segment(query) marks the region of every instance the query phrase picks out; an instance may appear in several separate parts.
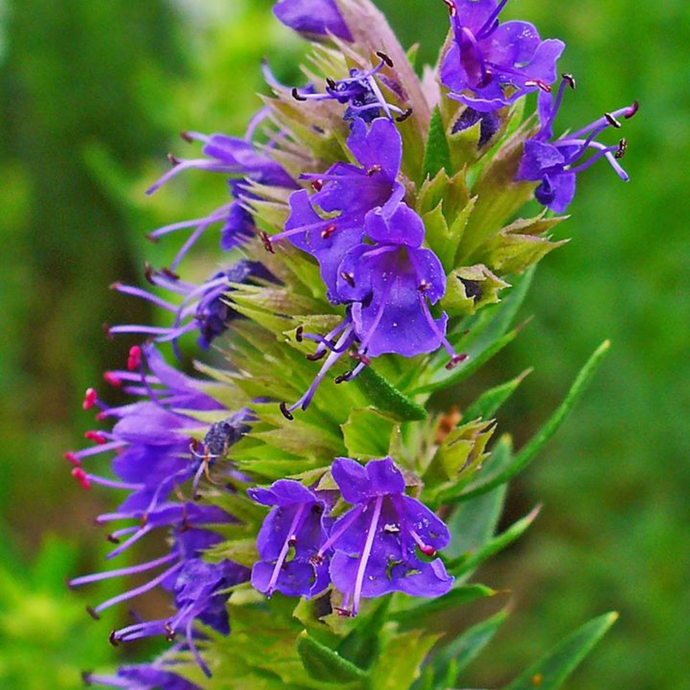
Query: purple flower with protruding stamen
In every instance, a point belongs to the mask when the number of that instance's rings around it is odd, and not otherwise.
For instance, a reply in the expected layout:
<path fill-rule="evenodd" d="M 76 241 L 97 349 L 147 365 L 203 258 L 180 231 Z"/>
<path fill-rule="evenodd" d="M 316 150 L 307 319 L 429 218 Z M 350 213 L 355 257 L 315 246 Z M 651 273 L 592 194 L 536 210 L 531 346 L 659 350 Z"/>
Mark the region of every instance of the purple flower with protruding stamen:
<path fill-rule="evenodd" d="M 395 591 L 422 597 L 436 597 L 448 593 L 455 578 L 448 575 L 440 558 L 429 562 L 421 559 L 418 552 L 430 558 L 449 543 L 450 537 L 447 527 L 436 515 L 418 500 L 405 495 L 405 479 L 390 457 L 369 461 L 364 467 L 352 459 L 340 457 L 333 462 L 331 472 L 344 500 L 354 507 L 337 520 L 331 529 L 329 538 L 324 546 L 335 549 L 330 564 L 330 575 L 334 586 L 344 594 L 343 612 L 353 616 L 358 612 L 361 599 L 377 597 Z"/>
<path fill-rule="evenodd" d="M 324 93 L 316 93 L 311 85 L 307 91 L 296 89 L 292 90 L 293 97 L 299 101 L 332 99 L 348 106 L 343 116 L 344 120 L 353 121 L 360 119 L 368 124 L 383 114 L 389 119 L 403 121 L 412 114 L 410 109 L 404 110 L 397 106 L 388 103 L 375 77 L 385 66 L 393 67 L 393 63 L 388 56 L 379 52 L 380 62 L 374 67 L 369 70 L 363 70 L 352 68 L 348 77 L 340 80 L 327 79 L 327 86 Z"/>
<path fill-rule="evenodd" d="M 440 73 L 441 82 L 452 92 L 448 95 L 481 112 L 492 111 L 510 104 L 537 88 L 548 91 L 557 78 L 556 63 L 565 46 L 562 41 L 554 39 L 541 40 L 536 28 L 530 22 L 512 21 L 500 24 L 497 18 L 509 0 L 445 0 L 450 12 L 453 41 L 442 62 Z"/>
<path fill-rule="evenodd" d="M 200 690 L 199 686 L 191 682 L 174 672 L 175 664 L 169 662 L 167 654 L 150 664 L 139 664 L 120 667 L 115 674 L 110 675 L 91 673 L 83 673 L 82 677 L 87 685 L 99 685 L 127 690 Z M 181 646 L 174 651 L 183 651 Z"/>
<path fill-rule="evenodd" d="M 268 488 L 255 488 L 247 490 L 250 497 L 260 504 L 273 507 L 264 521 L 257 539 L 257 547 L 261 560 L 253 566 L 251 579 L 253 587 L 270 597 L 276 590 L 288 596 L 302 596 L 311 597 L 323 591 L 329 585 L 328 565 L 323 557 L 317 558 L 327 537 L 327 530 L 332 521 L 325 517 L 326 502 L 314 492 L 294 480 L 278 480 Z"/>
<path fill-rule="evenodd" d="M 221 248 L 227 251 L 241 244 L 254 235 L 256 229 L 252 216 L 244 207 L 243 200 L 255 198 L 251 191 L 251 182 L 291 189 L 299 187 L 280 164 L 265 154 L 250 140 L 253 130 L 253 125 L 244 139 L 221 134 L 205 135 L 194 132 L 182 133 L 186 141 L 203 141 L 202 153 L 206 157 L 197 159 L 180 159 L 169 157 L 174 167 L 147 190 L 148 195 L 153 193 L 169 180 L 187 169 L 199 169 L 228 175 L 230 192 L 235 200 L 217 209 L 206 217 L 172 224 L 158 229 L 148 235 L 154 240 L 169 233 L 188 228 L 195 228 L 170 265 L 173 271 L 209 226 L 221 224 Z M 264 115 L 260 112 L 260 120 Z"/>
<path fill-rule="evenodd" d="M 346 41 L 352 41 L 352 36 L 341 14 L 333 0 L 278 0 L 274 6 L 273 11 L 279 21 L 308 38 L 315 39 L 326 37 L 330 34 Z"/>
<path fill-rule="evenodd" d="M 618 161 L 626 153 L 627 141 L 622 138 L 617 145 L 608 146 L 596 141 L 596 137 L 608 127 L 617 128 L 621 126 L 618 118 L 630 119 L 638 110 L 637 101 L 628 107 L 609 113 L 576 132 L 567 134 L 553 140 L 553 124 L 561 104 L 566 86 L 574 87 L 574 81 L 570 75 L 564 75 L 555 99 L 548 94 L 539 94 L 538 107 L 540 130 L 534 137 L 526 142 L 517 175 L 516 180 L 540 182 L 534 194 L 538 202 L 557 213 L 563 213 L 574 198 L 577 174 L 585 170 L 601 158 L 606 158 L 618 176 L 627 182 L 629 177 Z M 594 150 L 593 155 L 585 159 L 585 154 Z"/>
<path fill-rule="evenodd" d="M 402 140 L 393 122 L 385 118 L 377 118 L 369 126 L 361 119 L 356 120 L 347 142 L 348 147 L 360 165 L 338 162 L 322 174 L 304 175 L 318 191 L 310 197 L 305 189 L 294 192 L 290 198 L 291 212 L 283 233 L 263 238 L 268 249 L 272 250 L 272 243 L 287 238 L 296 246 L 314 256 L 319 263 L 322 277 L 326 285 L 329 299 L 335 302 L 340 301 L 337 294 L 337 267 L 347 251 L 361 242 L 364 234 L 364 219 L 369 212 L 378 208 L 396 206 L 404 197 L 404 187 L 397 180 L 402 158 Z"/>
<path fill-rule="evenodd" d="M 226 297 L 233 289 L 232 284 L 253 281 L 275 282 L 275 277 L 258 261 L 240 260 L 225 270 L 217 272 L 199 286 L 182 280 L 168 271 L 147 270 L 146 277 L 152 285 L 165 289 L 180 301 L 175 303 L 140 288 L 116 283 L 110 287 L 121 293 L 135 296 L 144 299 L 173 314 L 175 319 L 170 326 L 154 326 L 130 324 L 109 327 L 109 334 L 140 334 L 153 337 L 156 342 L 171 341 L 177 352 L 177 342 L 185 333 L 199 331 L 197 342 L 202 349 L 207 350 L 214 339 L 225 332 L 231 322 L 241 316 L 229 303 Z"/>

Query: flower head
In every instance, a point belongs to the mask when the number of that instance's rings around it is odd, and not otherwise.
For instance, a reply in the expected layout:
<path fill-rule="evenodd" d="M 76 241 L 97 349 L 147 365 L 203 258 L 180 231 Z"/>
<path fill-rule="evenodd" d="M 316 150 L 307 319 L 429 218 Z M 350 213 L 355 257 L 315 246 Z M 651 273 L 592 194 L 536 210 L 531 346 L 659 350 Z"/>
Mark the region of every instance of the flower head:
<path fill-rule="evenodd" d="M 324 590 L 329 584 L 328 567 L 323 558 L 315 559 L 327 537 L 327 528 L 332 521 L 325 518 L 326 501 L 298 482 L 291 480 L 277 480 L 267 489 L 259 488 L 249 489 L 248 493 L 256 502 L 272 507 L 262 526 L 257 539 L 257 546 L 261 560 L 255 564 L 252 570 L 252 586 L 270 596 L 276 590 L 289 596 L 313 596 Z"/>
<path fill-rule="evenodd" d="M 175 665 L 158 660 L 150 664 L 139 664 L 120 667 L 115 674 L 110 675 L 90 673 L 82 673 L 84 681 L 87 685 L 98 685 L 116 688 L 123 690 L 200 690 L 199 686 L 187 680 L 173 671 Z"/>
<path fill-rule="evenodd" d="M 453 41 L 442 62 L 440 75 L 442 83 L 450 90 L 450 97 L 458 100 L 480 112 L 492 111 L 512 103 L 534 89 L 548 90 L 557 77 L 555 65 L 565 46 L 562 41 L 553 39 L 541 40 L 538 32 L 532 24 L 520 21 L 512 21 L 500 24 L 498 18 L 508 0 L 444 0 L 450 12 Z"/>
<path fill-rule="evenodd" d="M 345 612 L 353 616 L 358 612 L 361 598 L 377 597 L 395 591 L 423 597 L 436 597 L 448 592 L 453 582 L 439 558 L 427 563 L 419 554 L 430 557 L 449 543 L 450 535 L 444 523 L 418 500 L 405 495 L 405 479 L 390 457 L 368 462 L 364 467 L 350 458 L 337 458 L 332 465 L 332 475 L 340 489 L 343 499 L 354 507 L 337 520 L 333 526 L 327 543 L 335 552 L 331 560 L 330 573 L 334 586 L 345 595 Z"/>
<path fill-rule="evenodd" d="M 637 111 L 638 103 L 606 114 L 580 130 L 553 140 L 553 124 L 561 104 L 566 86 L 574 87 L 574 80 L 569 74 L 564 76 L 555 99 L 548 94 L 539 94 L 538 107 L 540 130 L 534 137 L 526 142 L 517 175 L 518 180 L 540 182 L 534 194 L 539 203 L 558 213 L 564 212 L 574 198 L 577 174 L 585 170 L 601 158 L 605 158 L 622 180 L 628 181 L 629 177 L 618 161 L 626 153 L 627 141 L 622 138 L 617 145 L 609 146 L 596 141 L 596 137 L 608 128 L 621 128 L 618 118 L 630 119 Z M 593 156 L 584 157 L 593 150 Z"/>
<path fill-rule="evenodd" d="M 330 34 L 346 41 L 352 41 L 352 36 L 341 14 L 333 0 L 278 0 L 273 9 L 274 14 L 283 24 L 308 37 L 316 39 L 326 37 Z"/>

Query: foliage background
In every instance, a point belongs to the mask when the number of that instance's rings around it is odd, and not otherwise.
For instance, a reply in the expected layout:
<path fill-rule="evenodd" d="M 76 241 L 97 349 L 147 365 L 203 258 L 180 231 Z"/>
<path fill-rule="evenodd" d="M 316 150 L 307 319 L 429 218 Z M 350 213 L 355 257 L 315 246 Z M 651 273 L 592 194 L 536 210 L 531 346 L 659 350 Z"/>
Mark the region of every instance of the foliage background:
<path fill-rule="evenodd" d="M 224 189 L 194 177 L 145 200 L 142 189 L 162 171 L 166 150 L 185 151 L 171 134 L 183 128 L 239 134 L 257 101 L 260 56 L 267 55 L 279 76 L 292 80 L 299 43 L 270 17 L 270 0 L 108 0 L 0 0 L 0 323 L 0 636 L 0 688 L 80 688 L 78 670 L 109 663 L 108 622 L 96 625 L 82 615 L 83 602 L 61 586 L 63 577 L 93 568 L 103 540 L 90 523 L 104 497 L 82 493 L 70 480 L 60 453 L 77 445 L 90 420 L 80 409 L 81 393 L 107 368 L 122 362 L 127 342 L 106 342 L 100 324 L 149 319 L 142 306 L 106 290 L 112 280 L 138 281 L 144 256 L 164 264 L 166 248 L 147 244 L 142 235 L 158 225 L 212 208 Z M 570 222 L 559 227 L 573 242 L 543 261 L 526 308 L 537 317 L 485 378 L 497 382 L 497 368 L 537 368 L 499 420 L 522 440 L 546 417 L 587 355 L 605 336 L 613 339 L 614 349 L 590 392 L 540 460 L 512 486 L 508 510 L 513 518 L 542 500 L 546 507 L 530 534 L 479 574 L 488 584 L 513 590 L 514 613 L 488 653 L 474 664 L 468 686 L 498 686 L 576 625 L 606 610 L 619 609 L 622 620 L 568 685 L 582 690 L 690 688 L 686 664 L 690 627 L 689 440 L 690 252 L 687 238 L 690 94 L 690 6 L 681 0 L 634 5 L 624 0 L 583 0 L 567 3 L 521 0 L 510 4 L 506 14 L 535 21 L 544 36 L 557 36 L 569 43 L 562 68 L 575 74 L 580 85 L 562 112 L 560 127 L 574 127 L 639 97 L 640 115 L 625 125 L 631 148 L 625 162 L 633 182 L 623 186 L 604 164 L 582 175 Z M 423 59 L 432 60 L 447 26 L 444 5 L 427 0 L 380 0 L 406 45 L 421 40 Z"/>

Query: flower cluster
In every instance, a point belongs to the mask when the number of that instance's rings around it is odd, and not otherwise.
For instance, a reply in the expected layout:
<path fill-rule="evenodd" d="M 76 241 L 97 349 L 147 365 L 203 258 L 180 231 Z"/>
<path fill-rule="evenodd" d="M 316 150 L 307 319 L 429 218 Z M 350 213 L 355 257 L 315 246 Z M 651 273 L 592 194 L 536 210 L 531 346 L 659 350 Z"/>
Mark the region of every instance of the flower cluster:
<path fill-rule="evenodd" d="M 84 674 L 87 682 L 132 690 L 198 690 L 181 672 L 188 657 L 208 676 L 214 667 L 212 634 L 232 636 L 228 603 L 279 613 L 280 606 L 258 594 L 313 598 L 328 612 L 354 618 L 370 599 L 396 592 L 423 598 L 447 595 L 458 574 L 437 555 L 452 539 L 443 517 L 454 509 L 443 497 L 457 497 L 482 464 L 493 423 L 482 415 L 462 422 L 460 412 L 429 423 L 424 407 L 431 392 L 452 385 L 462 376 L 468 341 L 480 360 L 501 348 L 507 324 L 491 345 L 485 320 L 462 320 L 496 301 L 509 276 L 521 273 L 556 246 L 545 233 L 562 218 L 514 219 L 520 205 L 530 197 L 559 214 L 573 201 L 576 176 L 602 157 L 627 181 L 619 162 L 628 144 L 605 145 L 596 138 L 635 114 L 638 104 L 609 113 L 571 135 L 554 136 L 554 122 L 573 78 L 564 74 L 556 93 L 557 62 L 566 46 L 557 39 L 542 40 L 532 23 L 498 20 L 508 0 L 443 0 L 450 12 L 449 35 L 437 66 L 418 79 L 406 54 L 369 0 L 278 0 L 273 10 L 279 20 L 315 43 L 305 87 L 280 85 L 264 64 L 264 76 L 272 92 L 242 138 L 184 132 L 184 140 L 203 145 L 200 159 L 169 158 L 173 167 L 148 190 L 150 194 L 186 169 L 210 171 L 227 177 L 230 199 L 205 217 L 167 225 L 149 234 L 153 240 L 190 230 L 169 268 L 144 270 L 148 289 L 116 283 L 112 289 L 144 300 L 168 314 L 166 325 L 124 324 L 108 327 L 108 334 L 148 339 L 131 347 L 126 369 L 106 372 L 105 380 L 134 400 L 111 407 L 91 388 L 83 403 L 111 426 L 86 433 L 93 446 L 65 454 L 81 487 L 99 485 L 126 493 L 118 507 L 95 521 L 108 526 L 112 560 L 154 531 L 167 537 L 165 550 L 139 564 L 72 579 L 72 587 L 112 578 L 154 573 L 147 581 L 88 609 L 92 616 L 159 587 L 168 592 L 175 610 L 161 619 L 136 621 L 109 634 L 113 645 L 158 634 L 175 643 L 154 663 L 124 666 L 112 675 Z M 201 236 L 211 227 L 220 228 L 220 248 L 233 254 L 200 285 L 187 279 L 180 267 Z M 167 346 L 184 362 L 179 340 L 195 332 L 200 355 L 217 348 L 216 368 L 201 363 L 206 381 L 184 374 L 166 360 Z M 537 91 L 539 127 L 519 126 L 522 113 L 515 103 Z M 103 454 L 111 457 L 111 476 L 91 471 L 90 463 Z M 478 407 L 492 412 L 507 389 L 495 389 Z M 338 637 L 359 618 L 330 630 Z M 330 389 L 359 375 L 356 384 Z M 280 676 L 282 683 L 307 684 Z M 293 670 L 293 657 L 280 660 Z"/>

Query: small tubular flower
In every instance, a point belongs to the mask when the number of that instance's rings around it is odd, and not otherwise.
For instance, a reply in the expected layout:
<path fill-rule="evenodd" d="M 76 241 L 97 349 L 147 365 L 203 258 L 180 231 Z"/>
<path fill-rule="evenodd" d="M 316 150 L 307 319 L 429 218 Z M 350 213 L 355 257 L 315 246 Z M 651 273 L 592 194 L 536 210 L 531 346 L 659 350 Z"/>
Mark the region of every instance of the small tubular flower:
<path fill-rule="evenodd" d="M 327 537 L 327 529 L 332 521 L 325 517 L 326 502 L 314 492 L 294 480 L 278 480 L 268 488 L 254 488 L 248 490 L 250 497 L 258 503 L 272 507 L 262 526 L 257 539 L 257 547 L 261 560 L 253 566 L 251 578 L 253 587 L 270 597 L 275 590 L 289 596 L 313 596 L 323 591 L 329 584 L 328 566 L 322 558 L 315 558 Z"/>
<path fill-rule="evenodd" d="M 541 40 L 538 32 L 532 24 L 520 21 L 512 21 L 500 24 L 497 18 L 509 0 L 443 0 L 449 8 L 453 41 L 441 64 L 440 73 L 441 82 L 450 90 L 449 97 L 458 100 L 480 112 L 488 112 L 511 104 L 524 95 L 538 88 L 547 91 L 557 78 L 556 63 L 565 47 L 562 41 L 554 39 Z"/>
<path fill-rule="evenodd" d="M 404 494 L 405 482 L 403 475 L 390 457 L 370 461 L 364 466 L 349 458 L 336 458 L 330 470 L 344 500 L 354 507 L 337 520 L 331 529 L 329 539 L 321 549 L 334 548 L 330 566 L 331 580 L 336 588 L 345 595 L 343 613 L 354 616 L 359 611 L 361 599 L 377 597 L 395 591 L 422 597 L 436 597 L 447 593 L 452 585 L 454 578 L 448 575 L 440 558 L 429 562 L 421 559 L 419 553 L 430 558 L 448 544 L 450 536 L 446 526 L 437 516 L 419 501 Z"/>
<path fill-rule="evenodd" d="M 330 34 L 346 41 L 352 41 L 352 36 L 341 14 L 333 0 L 278 0 L 274 6 L 273 11 L 278 20 L 287 26 L 311 39 L 325 38 Z"/>
<path fill-rule="evenodd" d="M 595 140 L 607 128 L 621 128 L 618 118 L 630 119 L 638 111 L 638 102 L 607 114 L 578 131 L 553 139 L 553 125 L 562 102 L 566 86 L 574 87 L 575 82 L 569 74 L 564 76 L 554 100 L 546 93 L 539 95 L 538 104 L 540 130 L 534 137 L 526 142 L 516 180 L 540 182 L 534 194 L 538 202 L 557 213 L 563 213 L 572 201 L 575 195 L 577 174 L 587 169 L 601 158 L 605 158 L 620 178 L 627 182 L 630 178 L 619 162 L 627 150 L 627 140 L 622 138 L 617 145 L 607 146 Z M 586 158 L 590 151 L 594 154 Z"/>

